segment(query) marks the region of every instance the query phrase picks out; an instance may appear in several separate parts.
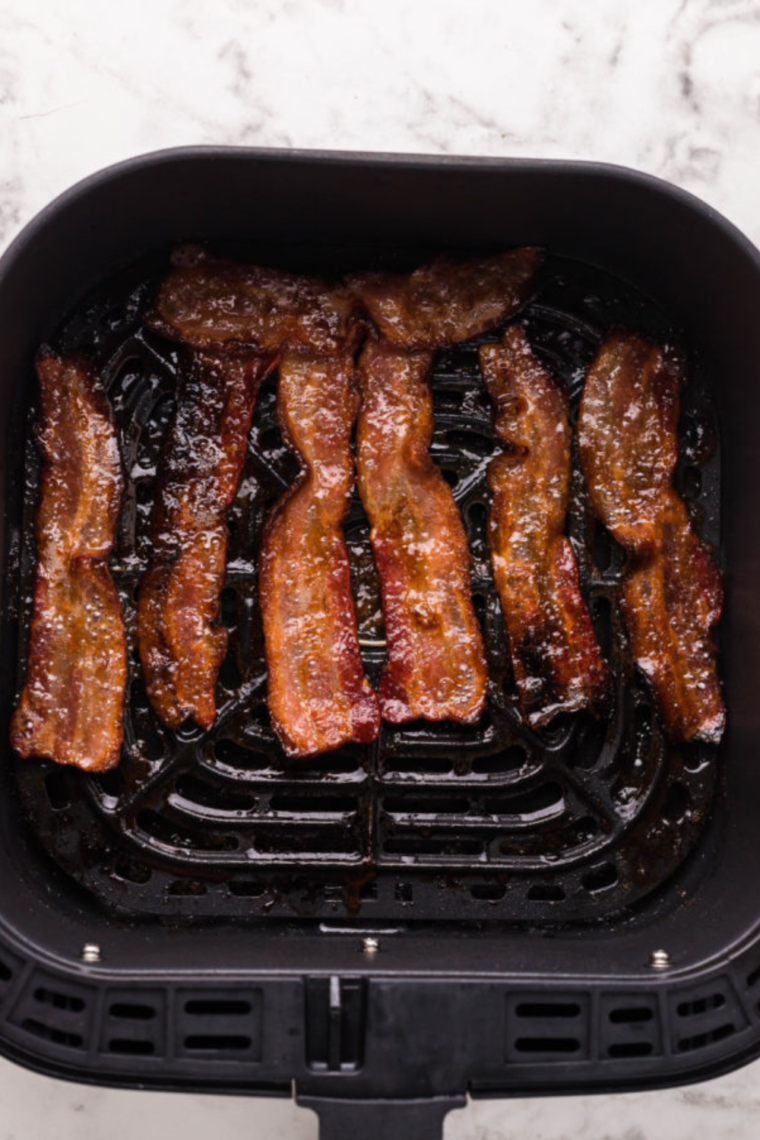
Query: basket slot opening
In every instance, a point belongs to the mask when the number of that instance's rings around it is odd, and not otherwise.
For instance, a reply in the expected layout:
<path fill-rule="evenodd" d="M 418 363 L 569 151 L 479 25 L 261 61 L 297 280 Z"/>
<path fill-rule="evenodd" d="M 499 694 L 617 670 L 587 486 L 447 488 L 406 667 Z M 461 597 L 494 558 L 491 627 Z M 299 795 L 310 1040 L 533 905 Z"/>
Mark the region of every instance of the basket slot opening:
<path fill-rule="evenodd" d="M 440 839 L 408 838 L 387 839 L 384 845 L 385 850 L 388 854 L 409 855 L 417 854 L 422 855 L 464 856 L 481 854 L 483 847 L 481 842 L 474 840 L 465 840 L 446 837 Z"/>
<path fill-rule="evenodd" d="M 607 863 L 593 870 L 588 874 L 583 877 L 582 882 L 584 888 L 591 893 L 595 893 L 604 891 L 612 887 L 617 883 L 618 875 L 616 867 L 611 863 Z"/>
<path fill-rule="evenodd" d="M 676 781 L 669 788 L 661 809 L 661 813 L 664 819 L 672 824 L 679 823 L 686 816 L 690 803 L 690 797 L 687 788 L 681 783 Z"/>
<path fill-rule="evenodd" d="M 62 810 L 70 805 L 71 800 L 66 773 L 61 770 L 57 770 L 50 773 L 45 779 L 45 789 L 50 804 L 53 809 L 57 811 Z"/>
<path fill-rule="evenodd" d="M 144 1040 L 136 1040 L 125 1038 L 113 1038 L 108 1041 L 108 1051 L 116 1054 L 133 1055 L 151 1055 L 155 1053 L 155 1045 L 152 1041 Z"/>
<path fill-rule="evenodd" d="M 252 880 L 238 880 L 232 879 L 229 883 L 229 889 L 232 894 L 239 897 L 250 898 L 258 898 L 264 896 L 266 888 L 264 884 L 260 882 Z"/>
<path fill-rule="evenodd" d="M 221 999 L 210 998 L 206 1000 L 200 999 L 189 1000 L 184 1004 L 186 1013 L 196 1016 L 244 1016 L 250 1014 L 252 1009 L 251 1003 L 245 1000 Z"/>
<path fill-rule="evenodd" d="M 474 884 L 471 888 L 471 893 L 472 897 L 479 900 L 494 901 L 498 901 L 505 897 L 506 891 L 506 885 L 499 883 L 486 883 Z"/>
<path fill-rule="evenodd" d="M 54 1044 L 74 1048 L 83 1048 L 83 1039 L 81 1034 L 69 1031 L 65 1031 L 59 1028 L 45 1024 L 35 1019 L 25 1019 L 22 1024 L 22 1029 L 36 1036 L 49 1041 Z"/>
<path fill-rule="evenodd" d="M 686 1018 L 703 1014 L 722 1008 L 726 1002 L 725 996 L 721 993 L 715 993 L 700 998 L 679 1003 L 677 1007 L 677 1012 L 679 1017 Z"/>
<path fill-rule="evenodd" d="M 470 809 L 470 801 L 465 798 L 448 797 L 434 798 L 425 798 L 410 794 L 405 796 L 390 796 L 385 798 L 384 807 L 387 812 L 408 815 L 465 815 Z"/>
<path fill-rule="evenodd" d="M 609 1021 L 614 1024 L 635 1024 L 648 1022 L 654 1020 L 654 1012 L 650 1007 L 629 1007 L 610 1010 Z"/>
<path fill-rule="evenodd" d="M 83 999 L 77 996 L 58 991 L 55 991 L 42 987 L 35 989 L 34 998 L 36 1002 L 54 1007 L 55 1008 L 72 1012 L 81 1012 L 85 1007 L 85 1003 Z"/>
<path fill-rule="evenodd" d="M 634 1058 L 648 1056 L 652 1054 L 654 1050 L 654 1046 L 651 1042 L 641 1041 L 635 1042 L 623 1042 L 611 1044 L 608 1049 L 608 1056 L 612 1058 Z"/>
<path fill-rule="evenodd" d="M 677 1043 L 677 1048 L 678 1052 L 686 1052 L 696 1050 L 721 1041 L 732 1035 L 735 1031 L 735 1026 L 731 1023 L 726 1023 L 709 1031 L 689 1037 L 679 1039 Z"/>
<path fill-rule="evenodd" d="M 272 797 L 270 801 L 271 811 L 297 814 L 304 813 L 320 813 L 343 814 L 357 811 L 357 801 L 353 798 L 348 796 L 304 795 L 296 795 L 280 794 Z"/>
<path fill-rule="evenodd" d="M 183 1046 L 189 1051 L 243 1051 L 249 1049 L 251 1045 L 251 1037 L 244 1035 L 233 1035 L 229 1034 L 211 1035 L 196 1034 L 185 1037 Z"/>
<path fill-rule="evenodd" d="M 529 1002 L 518 1004 L 515 1012 L 518 1017 L 527 1019 L 546 1018 L 558 1018 L 569 1019 L 579 1017 L 581 1013 L 581 1006 L 574 1002 Z"/>
<path fill-rule="evenodd" d="M 144 1004 L 118 1002 L 111 1005 L 108 1012 L 110 1017 L 119 1019 L 143 1021 L 150 1020 L 157 1016 L 157 1012 L 154 1007 Z"/>
<path fill-rule="evenodd" d="M 564 793 L 561 785 L 556 782 L 549 782 L 525 793 L 513 796 L 500 796 L 484 800 L 483 807 L 487 814 L 525 817 L 529 818 L 550 812 L 554 814 L 564 809 Z"/>
<path fill-rule="evenodd" d="M 231 789 L 226 786 L 215 785 L 191 773 L 185 773 L 177 777 L 175 787 L 178 795 L 192 804 L 228 812 L 252 811 L 256 807 L 257 801 L 253 795 Z"/>

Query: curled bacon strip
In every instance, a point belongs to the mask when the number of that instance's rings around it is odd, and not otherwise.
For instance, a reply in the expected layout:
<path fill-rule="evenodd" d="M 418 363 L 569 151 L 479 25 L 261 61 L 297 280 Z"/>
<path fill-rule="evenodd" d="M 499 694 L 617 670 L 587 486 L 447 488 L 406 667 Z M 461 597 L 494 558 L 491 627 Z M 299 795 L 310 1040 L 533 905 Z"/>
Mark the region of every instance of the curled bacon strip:
<path fill-rule="evenodd" d="M 216 715 L 215 682 L 227 649 L 228 631 L 216 624 L 225 574 L 228 533 L 226 515 L 236 493 L 246 454 L 247 441 L 260 384 L 276 362 L 276 357 L 249 354 L 216 355 L 200 352 L 194 354 L 181 379 L 176 416 L 165 440 L 159 474 L 159 489 L 151 520 L 151 560 L 140 587 L 138 606 L 138 638 L 146 689 L 152 704 L 162 721 L 174 729 L 191 717 L 205 729 L 212 725 Z"/>
<path fill-rule="evenodd" d="M 523 715 L 532 726 L 544 725 L 556 715 L 586 708 L 598 711 L 604 704 L 609 688 L 609 672 L 600 652 L 587 607 L 580 591 L 577 565 L 564 531 L 570 490 L 571 433 L 567 395 L 536 359 L 522 329 L 515 324 L 507 329 L 501 344 L 480 347 L 480 362 L 485 384 L 496 409 L 495 428 L 504 451 L 490 462 L 488 477 L 493 496 L 489 530 L 493 570 L 507 629 L 512 665 Z"/>
<path fill-rule="evenodd" d="M 345 289 L 331 289 L 322 281 L 277 270 L 246 265 L 213 257 L 196 247 L 183 246 L 174 251 L 173 267 L 160 286 L 155 309 L 148 322 L 157 332 L 197 348 L 217 349 L 226 345 L 246 345 L 261 353 L 278 352 L 282 347 L 301 348 L 327 354 L 343 351 L 359 330 L 355 320 L 357 305 L 355 297 Z"/>
<path fill-rule="evenodd" d="M 678 455 L 677 431 L 681 388 L 686 376 L 679 356 L 649 343 L 639 335 L 616 332 L 606 338 L 588 372 L 579 417 L 580 453 L 594 508 L 606 527 L 630 551 L 629 567 L 622 584 L 622 608 L 633 653 L 655 696 L 666 731 L 673 741 L 719 741 L 725 725 L 725 709 L 716 670 L 712 630 L 720 618 L 723 594 L 720 575 L 704 545 L 692 529 L 688 513 L 671 482 Z"/>
<path fill-rule="evenodd" d="M 541 257 L 540 251 L 531 247 L 522 247 L 491 257 L 462 261 L 441 257 L 405 276 L 375 273 L 357 274 L 350 282 L 381 334 L 394 345 L 414 349 L 437 349 L 453 345 L 487 331 L 505 320 L 529 295 Z"/>
<path fill-rule="evenodd" d="M 22 757 L 39 756 L 93 771 L 104 771 L 119 763 L 123 733 L 123 704 L 127 670 L 125 630 L 120 603 L 107 561 L 113 545 L 123 489 L 123 479 L 118 442 L 108 401 L 87 363 L 78 358 L 65 358 L 43 349 L 36 363 L 41 395 L 41 426 L 37 437 L 42 460 L 40 496 L 36 519 L 37 562 L 26 681 L 11 723 L 11 745 Z"/>
<path fill-rule="evenodd" d="M 403 351 L 383 342 L 369 342 L 360 360 L 360 378 L 363 400 L 357 435 L 357 464 L 360 494 L 371 525 L 371 542 L 381 584 L 388 657 L 379 692 L 383 717 L 394 724 L 421 718 L 469 723 L 478 719 L 485 705 L 487 676 L 481 633 L 472 604 L 467 538 L 451 490 L 428 452 L 433 430 L 433 405 L 430 381 L 433 353 Z"/>
<path fill-rule="evenodd" d="M 369 742 L 379 735 L 380 715 L 377 700 L 366 678 L 359 647 L 346 544 L 342 528 L 354 483 L 354 466 L 350 443 L 359 401 L 352 356 L 327 357 L 287 353 L 279 368 L 278 417 L 285 440 L 302 462 L 302 473 L 294 485 L 280 500 L 267 521 L 260 562 L 260 590 L 268 669 L 268 701 L 272 723 L 288 756 L 309 756 L 338 748 L 349 741 Z"/>

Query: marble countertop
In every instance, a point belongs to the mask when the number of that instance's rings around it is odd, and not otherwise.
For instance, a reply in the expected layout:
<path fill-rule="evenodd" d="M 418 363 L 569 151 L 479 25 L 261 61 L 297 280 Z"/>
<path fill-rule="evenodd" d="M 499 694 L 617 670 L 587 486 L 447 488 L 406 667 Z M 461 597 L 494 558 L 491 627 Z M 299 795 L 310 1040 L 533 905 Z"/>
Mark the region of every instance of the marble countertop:
<path fill-rule="evenodd" d="M 634 166 L 679 184 L 716 206 L 760 245 L 760 2 L 753 0 L 594 0 L 415 0 L 135 0 L 121 5 L 94 0 L 0 0 L 0 250 L 55 194 L 104 165 L 151 149 L 196 143 L 597 159 Z M 93 1089 L 50 1080 L 0 1061 L 0 1140 L 135 1140 L 161 1140 L 181 1127 L 186 1140 L 248 1136 L 261 1140 L 316 1140 L 316 1117 L 290 1103 Z M 689 1140 L 702 1129 L 731 1140 L 755 1140 L 760 1099 L 760 1062 L 719 1080 L 666 1092 L 593 1097 L 480 1102 L 448 1117 L 445 1140 Z"/>

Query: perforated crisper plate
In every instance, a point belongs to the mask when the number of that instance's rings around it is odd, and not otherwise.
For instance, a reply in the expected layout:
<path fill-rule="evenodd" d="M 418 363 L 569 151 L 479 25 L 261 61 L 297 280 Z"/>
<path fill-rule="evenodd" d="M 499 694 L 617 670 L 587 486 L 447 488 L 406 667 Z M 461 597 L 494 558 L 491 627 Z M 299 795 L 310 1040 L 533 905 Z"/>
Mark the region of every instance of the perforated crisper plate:
<path fill-rule="evenodd" d="M 287 763 L 269 725 L 255 562 L 263 518 L 297 471 L 275 424 L 276 379 L 268 381 L 259 398 L 244 476 L 231 514 L 229 563 L 220 617 L 232 636 L 218 684 L 218 721 L 210 732 L 164 730 L 149 708 L 135 648 L 135 594 L 146 560 L 149 520 L 162 435 L 174 408 L 176 356 L 172 346 L 139 328 L 160 265 L 154 262 L 115 280 L 77 311 L 59 336 L 59 345 L 93 352 L 114 406 L 122 443 L 127 488 L 113 568 L 127 620 L 130 660 L 124 758 L 117 771 L 92 777 L 45 762 L 16 761 L 22 803 L 40 840 L 56 863 L 103 902 L 134 914 L 394 918 L 484 919 L 554 924 L 602 919 L 632 906 L 667 880 L 692 849 L 711 809 L 717 754 L 713 747 L 668 748 L 644 685 L 630 663 L 615 596 L 623 568 L 623 553 L 592 518 L 576 461 L 568 530 L 600 641 L 615 670 L 615 709 L 604 723 L 582 715 L 557 720 L 543 732 L 533 732 L 521 722 L 510 674 L 502 619 L 490 572 L 485 529 L 489 502 L 485 471 L 495 446 L 490 407 L 480 380 L 475 342 L 438 355 L 434 380 L 436 424 L 433 452 L 455 494 L 470 540 L 476 610 L 483 627 L 491 679 L 488 711 L 474 728 L 419 723 L 403 728 L 385 727 L 375 746 L 352 746 L 309 763 Z M 521 316 L 533 346 L 568 386 L 575 415 L 586 365 L 605 330 L 618 323 L 669 340 L 674 335 L 663 315 L 622 283 L 579 263 L 549 259 L 536 297 Z M 678 485 L 705 540 L 718 547 L 719 459 L 714 420 L 698 368 L 685 397 Z M 366 519 L 356 495 L 346 529 L 352 561 L 365 663 L 374 682 L 383 664 L 384 640 Z M 6 620 L 19 623 L 19 685 L 23 674 L 34 558 L 33 527 L 38 461 L 29 430 L 23 515 L 10 521 L 19 531 L 20 561 Z M 365 263 L 333 251 L 328 267 L 301 250 L 297 266 L 333 270 Z"/>

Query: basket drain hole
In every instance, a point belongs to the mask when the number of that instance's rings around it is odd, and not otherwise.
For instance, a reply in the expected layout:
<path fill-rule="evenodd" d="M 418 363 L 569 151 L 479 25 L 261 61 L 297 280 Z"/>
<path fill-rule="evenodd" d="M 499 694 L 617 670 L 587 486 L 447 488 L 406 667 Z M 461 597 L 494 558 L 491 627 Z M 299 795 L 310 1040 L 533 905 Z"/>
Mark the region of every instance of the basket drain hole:
<path fill-rule="evenodd" d="M 612 887 L 618 882 L 618 875 L 616 867 L 611 863 L 607 863 L 595 869 L 582 878 L 582 883 L 584 888 L 591 893 L 599 893 Z"/>

